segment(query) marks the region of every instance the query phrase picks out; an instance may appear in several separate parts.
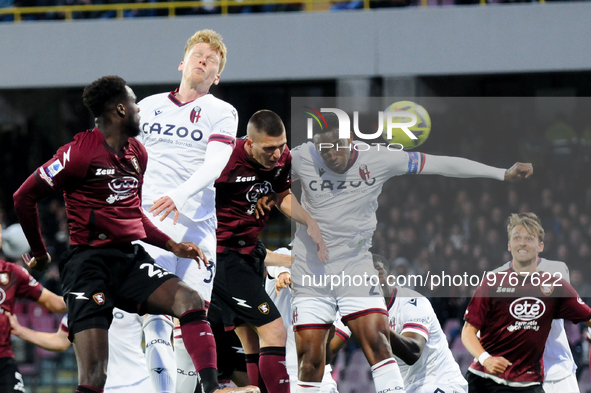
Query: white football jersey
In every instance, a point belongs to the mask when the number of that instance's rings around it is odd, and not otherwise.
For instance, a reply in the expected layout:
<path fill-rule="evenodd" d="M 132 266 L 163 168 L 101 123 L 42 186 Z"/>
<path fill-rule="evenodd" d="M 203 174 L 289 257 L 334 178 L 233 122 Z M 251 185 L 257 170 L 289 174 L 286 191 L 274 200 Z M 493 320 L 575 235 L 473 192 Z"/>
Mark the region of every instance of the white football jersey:
<path fill-rule="evenodd" d="M 419 293 L 407 288 L 396 288 L 397 292 L 394 303 L 388 311 L 390 326 L 396 333 L 401 334 L 405 332 L 417 333 L 425 338 L 427 342 L 419 359 L 414 365 L 408 365 L 396 356 L 404 381 L 404 385 L 407 392 L 412 392 L 425 385 L 441 386 L 442 390 L 447 391 L 444 387 L 448 385 L 468 385 L 463 377 L 461 371 L 450 350 L 447 340 L 429 300 Z"/>
<path fill-rule="evenodd" d="M 141 120 L 140 125 L 142 132 L 138 138 L 146 148 L 149 156 L 142 191 L 142 205 L 146 210 L 153 205 L 154 201 L 186 182 L 203 164 L 208 142 L 215 141 L 234 144 L 238 122 L 237 113 L 233 106 L 209 94 L 187 103 L 181 104 L 172 93 L 162 93 L 147 97 L 139 102 Z M 179 208 L 179 212 L 192 221 L 201 221 L 215 215 L 215 191 L 213 181 L 208 187 L 195 195 Z"/>
<path fill-rule="evenodd" d="M 545 377 L 545 381 L 558 381 L 574 374 L 577 368 L 569 344 L 564 327 L 564 319 L 554 319 L 552 323 L 550 332 L 546 342 L 543 358 Z M 570 283 L 570 275 L 568 267 L 564 262 L 549 260 L 540 257 L 537 264 L 538 270 L 551 273 L 559 273 L 561 278 Z M 500 267 L 494 270 L 494 272 L 507 270 L 512 267 L 511 260 Z"/>
<path fill-rule="evenodd" d="M 114 307 L 113 314 L 113 319 L 108 333 L 109 345 L 109 354 L 107 372 L 107 380 L 104 388 L 105 392 L 113 391 L 130 392 L 153 393 L 151 384 L 141 383 L 149 380 L 148 370 L 144 353 L 142 349 L 142 340 L 143 336 L 142 323 L 143 318 L 136 314 L 131 314 Z M 62 323 L 67 329 L 67 315 L 62 319 Z"/>
<path fill-rule="evenodd" d="M 420 173 L 424 160 L 424 154 L 416 152 L 390 151 L 383 146 L 371 146 L 369 151 L 358 151 L 353 148 L 352 157 L 353 162 L 344 174 L 335 173 L 327 167 L 313 143 L 309 142 L 292 149 L 292 178 L 301 180 L 302 193 L 301 205 L 318 223 L 330 253 L 329 265 L 341 256 L 349 254 L 358 248 L 369 249 L 373 233 L 376 229 L 377 221 L 375 213 L 378 207 L 378 197 L 381 192 L 383 184 L 391 177 L 408 173 Z M 296 232 L 294 244 L 294 253 L 303 260 L 314 259 L 317 253 L 316 245 L 307 234 L 307 228 L 300 226 Z M 369 146 L 363 143 L 364 148 Z"/>

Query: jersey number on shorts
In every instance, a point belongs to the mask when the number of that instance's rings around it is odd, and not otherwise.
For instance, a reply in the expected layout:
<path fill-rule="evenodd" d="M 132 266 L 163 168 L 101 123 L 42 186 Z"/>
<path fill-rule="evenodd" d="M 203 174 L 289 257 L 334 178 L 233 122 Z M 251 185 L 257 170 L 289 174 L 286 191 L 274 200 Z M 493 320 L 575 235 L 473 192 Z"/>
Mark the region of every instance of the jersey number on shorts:
<path fill-rule="evenodd" d="M 19 372 L 15 372 L 15 379 L 18 381 L 13 388 L 13 390 L 18 391 L 26 392 L 23 379 L 21 374 Z"/>
<path fill-rule="evenodd" d="M 206 283 L 211 283 L 214 277 L 215 262 L 211 261 L 209 261 L 209 266 L 208 264 L 207 269 L 210 274 L 211 275 L 207 278 L 203 280 Z"/>
<path fill-rule="evenodd" d="M 148 276 L 151 277 L 158 276 L 156 277 L 161 278 L 166 275 L 171 274 L 171 273 L 164 269 L 154 264 L 155 265 L 153 265 L 149 263 L 145 263 L 140 266 L 140 269 L 148 268 Z"/>

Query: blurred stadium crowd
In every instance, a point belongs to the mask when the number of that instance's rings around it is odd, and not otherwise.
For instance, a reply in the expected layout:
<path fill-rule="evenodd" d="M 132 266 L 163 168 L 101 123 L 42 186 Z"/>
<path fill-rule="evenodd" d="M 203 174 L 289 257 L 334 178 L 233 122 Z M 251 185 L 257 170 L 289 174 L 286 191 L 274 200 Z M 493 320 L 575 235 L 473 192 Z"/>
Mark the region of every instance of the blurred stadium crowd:
<path fill-rule="evenodd" d="M 0 0 L 0 8 L 21 7 L 39 7 L 85 5 L 109 5 L 131 3 L 143 4 L 169 2 L 173 0 Z M 278 12 L 301 11 L 306 9 L 305 4 L 268 4 L 252 6 L 230 6 L 227 12 L 234 13 Z M 180 8 L 175 11 L 177 15 L 221 14 L 220 8 L 212 5 L 210 0 L 203 0 L 203 5 L 199 7 Z M 423 4 L 423 0 L 370 0 L 370 8 L 379 8 L 417 6 Z M 353 0 L 349 1 L 333 1 L 318 8 L 324 10 L 329 9 L 333 11 L 364 8 L 364 0 Z M 143 9 L 139 10 L 124 10 L 124 17 L 145 17 L 168 16 L 168 9 Z M 116 11 L 86 11 L 82 12 L 74 12 L 72 16 L 75 19 L 89 19 L 112 18 L 116 17 Z M 48 12 L 36 14 L 26 14 L 22 16 L 22 20 L 56 20 L 65 19 L 65 14 L 61 12 Z M 480 4 L 482 0 L 428 0 L 426 5 L 457 5 Z M 540 0 L 486 0 L 487 3 L 495 4 L 500 3 L 529 3 L 536 2 Z M 0 15 L 0 21 L 14 21 L 13 15 Z M 563 0 L 545 0 L 549 1 L 565 1 Z M 274 3 L 269 0 L 268 3 Z"/>

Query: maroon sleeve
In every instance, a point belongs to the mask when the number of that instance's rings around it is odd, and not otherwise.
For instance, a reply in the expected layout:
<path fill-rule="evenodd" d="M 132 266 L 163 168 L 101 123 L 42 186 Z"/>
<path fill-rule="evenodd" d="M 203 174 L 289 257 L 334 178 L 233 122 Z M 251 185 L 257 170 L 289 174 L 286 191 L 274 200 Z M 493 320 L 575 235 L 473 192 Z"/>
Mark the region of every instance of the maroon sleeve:
<path fill-rule="evenodd" d="M 37 206 L 37 202 L 53 193 L 75 179 L 84 178 L 90 158 L 84 158 L 84 155 L 79 153 L 78 145 L 75 141 L 61 147 L 51 159 L 41 166 L 29 177 L 13 195 L 15 210 L 32 251 L 33 257 L 39 257 L 46 254 L 46 249 L 42 239 Z"/>
<path fill-rule="evenodd" d="M 166 244 L 171 238 L 156 227 L 142 211 L 142 220 L 146 234 L 146 238 L 141 240 L 158 247 L 166 250 Z"/>
<path fill-rule="evenodd" d="M 41 295 L 43 289 L 42 285 L 38 282 L 30 275 L 26 269 L 20 266 L 14 265 L 14 275 L 17 279 L 18 284 L 15 293 L 16 297 L 29 299 L 33 301 L 37 301 Z"/>
<path fill-rule="evenodd" d="M 85 178 L 93 152 L 88 150 L 95 148 L 90 132 L 82 133 L 76 135 L 74 141 L 61 147 L 52 158 L 36 170 L 35 175 L 52 189 L 57 190 L 66 187 L 73 182 L 81 180 Z"/>
<path fill-rule="evenodd" d="M 468 306 L 463 319 L 479 330 L 480 330 L 486 321 L 486 318 L 490 309 L 490 305 L 488 293 L 489 288 L 487 282 L 484 280 L 476 290 Z"/>
<path fill-rule="evenodd" d="M 564 291 L 561 305 L 554 319 L 565 319 L 574 323 L 585 322 L 591 320 L 591 308 L 585 304 L 573 287 L 567 282 L 561 279 L 558 283 L 563 285 Z"/>
<path fill-rule="evenodd" d="M 31 248 L 31 252 L 34 257 L 39 257 L 46 254 L 46 249 L 42 238 L 40 226 L 39 217 L 37 206 L 37 202 L 49 195 L 53 194 L 53 190 L 40 182 L 33 173 L 20 187 L 13 196 L 15 210 L 20 222 L 24 233 Z"/>

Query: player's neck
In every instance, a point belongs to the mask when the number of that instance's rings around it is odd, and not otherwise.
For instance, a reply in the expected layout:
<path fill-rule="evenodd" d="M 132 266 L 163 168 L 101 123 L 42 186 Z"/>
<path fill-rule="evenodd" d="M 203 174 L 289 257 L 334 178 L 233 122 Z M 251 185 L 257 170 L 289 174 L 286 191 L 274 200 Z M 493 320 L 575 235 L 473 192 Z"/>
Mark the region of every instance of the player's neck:
<path fill-rule="evenodd" d="M 512 262 L 512 266 L 514 271 L 519 274 L 533 273 L 537 271 L 537 262 L 538 258 L 537 257 L 533 260 L 528 262 L 522 263 L 524 262 L 518 262 L 514 260 Z"/>
<path fill-rule="evenodd" d="M 128 143 L 129 135 L 124 135 L 120 130 L 112 128 L 114 126 L 106 126 L 99 123 L 97 127 L 102 133 L 106 143 L 116 152 L 118 153 L 122 151 L 124 146 Z"/>
<path fill-rule="evenodd" d="M 175 94 L 175 98 L 182 103 L 193 101 L 199 98 L 208 94 L 209 92 L 209 87 L 202 84 L 199 84 L 195 86 L 190 86 L 183 81 L 180 86 L 178 90 Z"/>

